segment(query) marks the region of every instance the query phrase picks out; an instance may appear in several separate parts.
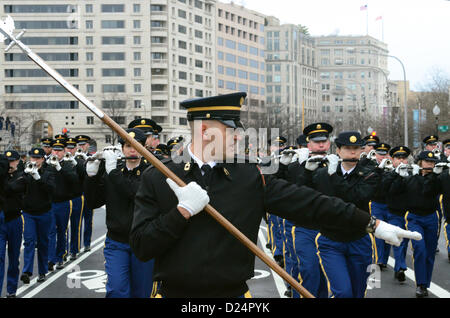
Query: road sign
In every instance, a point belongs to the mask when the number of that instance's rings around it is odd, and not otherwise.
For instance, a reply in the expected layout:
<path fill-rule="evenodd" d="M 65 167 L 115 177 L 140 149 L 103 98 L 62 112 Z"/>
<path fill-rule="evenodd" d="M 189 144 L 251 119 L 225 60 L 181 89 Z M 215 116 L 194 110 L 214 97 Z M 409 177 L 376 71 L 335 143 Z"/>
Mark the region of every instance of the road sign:
<path fill-rule="evenodd" d="M 439 131 L 444 133 L 449 131 L 449 126 L 447 125 L 440 125 L 442 126 L 438 126 Z"/>

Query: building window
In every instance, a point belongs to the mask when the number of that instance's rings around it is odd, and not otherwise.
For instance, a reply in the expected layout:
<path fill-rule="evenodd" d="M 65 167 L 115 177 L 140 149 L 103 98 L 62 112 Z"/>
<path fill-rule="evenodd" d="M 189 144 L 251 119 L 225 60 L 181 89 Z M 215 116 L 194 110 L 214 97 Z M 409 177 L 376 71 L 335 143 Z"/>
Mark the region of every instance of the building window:
<path fill-rule="evenodd" d="M 94 117 L 92 116 L 88 116 L 86 117 L 87 123 L 86 121 L 87 125 L 94 125 Z"/>

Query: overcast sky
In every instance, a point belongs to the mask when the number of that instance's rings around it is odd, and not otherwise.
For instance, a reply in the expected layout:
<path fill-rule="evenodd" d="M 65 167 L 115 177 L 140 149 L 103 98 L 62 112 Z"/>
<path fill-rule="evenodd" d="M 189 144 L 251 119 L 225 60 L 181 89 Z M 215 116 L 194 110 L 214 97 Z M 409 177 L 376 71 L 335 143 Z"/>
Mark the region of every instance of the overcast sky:
<path fill-rule="evenodd" d="M 448 76 L 450 76 L 450 1 L 445 0 L 286 0 L 234 0 L 235 4 L 242 4 L 247 8 L 268 15 L 272 15 L 278 18 L 283 23 L 302 24 L 309 28 L 311 35 L 316 36 L 334 34 L 338 31 L 338 35 L 366 35 L 366 21 L 368 21 L 369 35 L 382 40 L 382 24 L 384 24 L 384 42 L 388 43 L 389 54 L 398 57 L 405 65 L 407 79 L 412 90 L 418 90 L 429 81 L 429 76 L 433 69 L 440 69 Z M 403 73 L 399 62 L 389 57 L 390 80 L 403 80 Z M 367 12 L 360 9 L 366 3 L 368 8 Z M 381 20 L 375 21 L 378 16 L 382 16 Z M 222 2 L 231 2 L 227 0 L 218 0 Z"/>

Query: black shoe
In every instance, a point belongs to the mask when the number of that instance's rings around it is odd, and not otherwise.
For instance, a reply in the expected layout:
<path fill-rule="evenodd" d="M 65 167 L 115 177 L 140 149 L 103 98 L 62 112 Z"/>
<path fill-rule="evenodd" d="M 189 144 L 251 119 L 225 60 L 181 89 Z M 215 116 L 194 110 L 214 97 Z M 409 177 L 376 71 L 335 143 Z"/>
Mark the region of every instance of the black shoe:
<path fill-rule="evenodd" d="M 448 252 L 448 259 L 450 263 L 450 252 Z"/>
<path fill-rule="evenodd" d="M 90 246 L 87 246 L 84 248 L 84 252 L 87 252 L 91 250 L 91 247 Z"/>
<path fill-rule="evenodd" d="M 41 282 L 45 281 L 46 277 L 45 274 L 40 274 L 37 280 L 37 282 Z"/>
<path fill-rule="evenodd" d="M 6 298 L 17 298 L 16 294 L 8 294 L 7 293 Z"/>
<path fill-rule="evenodd" d="M 400 282 L 404 282 L 406 280 L 405 273 L 404 274 L 405 270 L 404 269 L 400 269 L 397 273 L 396 271 L 394 277 Z"/>
<path fill-rule="evenodd" d="M 427 290 L 424 286 L 420 285 L 418 287 L 417 285 L 416 292 L 416 298 L 422 298 L 428 296 L 428 294 Z"/>
<path fill-rule="evenodd" d="M 284 296 L 289 297 L 287 298 L 292 298 L 292 289 L 289 287 L 291 286 L 289 286 L 284 294 Z"/>
<path fill-rule="evenodd" d="M 70 260 L 76 260 L 77 258 L 77 254 L 73 253 L 72 252 Z"/>
<path fill-rule="evenodd" d="M 56 265 L 52 262 L 48 262 L 48 270 L 50 271 L 54 271 L 54 265 Z"/>
<path fill-rule="evenodd" d="M 284 259 L 282 255 L 278 255 L 274 256 L 274 258 L 277 263 L 280 267 L 284 268 Z"/>
<path fill-rule="evenodd" d="M 30 276 L 28 272 L 27 274 L 26 272 L 22 274 L 20 278 L 21 281 L 25 284 L 29 284 L 30 282 L 30 278 L 31 274 Z"/>
<path fill-rule="evenodd" d="M 67 253 L 64 257 L 63 255 L 63 262 L 66 262 L 67 260 Z"/>
<path fill-rule="evenodd" d="M 267 249 L 271 249 L 271 244 L 269 243 L 267 243 L 266 246 Z"/>
<path fill-rule="evenodd" d="M 56 269 L 60 269 L 64 268 L 64 263 L 62 262 L 58 262 L 57 267 L 56 265 Z"/>

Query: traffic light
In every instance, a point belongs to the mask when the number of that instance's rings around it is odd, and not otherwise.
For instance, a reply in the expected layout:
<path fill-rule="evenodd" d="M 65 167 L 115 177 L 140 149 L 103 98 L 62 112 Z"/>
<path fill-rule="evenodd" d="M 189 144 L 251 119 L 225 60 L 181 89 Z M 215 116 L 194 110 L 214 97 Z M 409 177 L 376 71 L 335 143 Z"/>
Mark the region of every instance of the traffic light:
<path fill-rule="evenodd" d="M 69 132 L 70 131 L 66 128 L 63 128 L 62 130 L 62 134 L 68 134 Z"/>

